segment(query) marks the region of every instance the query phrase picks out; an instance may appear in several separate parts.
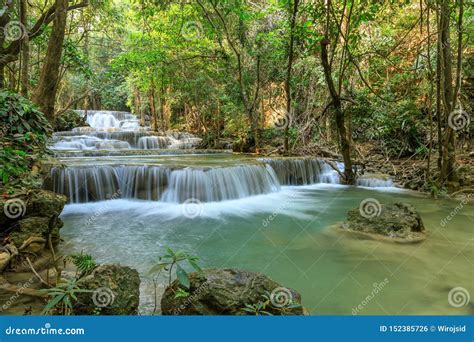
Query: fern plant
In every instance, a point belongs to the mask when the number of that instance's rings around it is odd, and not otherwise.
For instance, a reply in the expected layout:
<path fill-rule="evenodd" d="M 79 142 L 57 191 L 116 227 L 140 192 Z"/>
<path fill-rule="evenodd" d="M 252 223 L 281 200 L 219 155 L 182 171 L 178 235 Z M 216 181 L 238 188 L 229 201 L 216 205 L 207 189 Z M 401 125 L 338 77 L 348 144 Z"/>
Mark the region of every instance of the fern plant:
<path fill-rule="evenodd" d="M 91 271 L 97 267 L 97 265 L 94 259 L 91 255 L 85 254 L 82 253 L 69 255 L 65 260 L 66 261 L 71 261 L 74 265 L 76 268 L 76 277 L 77 275 L 79 279 L 80 278 L 88 274 L 90 274 Z"/>

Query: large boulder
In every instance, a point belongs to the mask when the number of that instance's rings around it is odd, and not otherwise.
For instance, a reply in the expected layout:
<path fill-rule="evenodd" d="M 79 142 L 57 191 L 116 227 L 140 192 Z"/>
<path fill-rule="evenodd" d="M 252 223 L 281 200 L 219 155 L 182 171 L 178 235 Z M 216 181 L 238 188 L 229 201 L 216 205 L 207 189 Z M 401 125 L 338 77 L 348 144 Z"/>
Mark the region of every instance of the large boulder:
<path fill-rule="evenodd" d="M 301 295 L 293 289 L 283 287 L 263 274 L 233 269 L 208 269 L 201 272 L 189 273 L 190 286 L 187 297 L 176 296 L 181 284 L 176 280 L 166 288 L 161 301 L 161 307 L 163 315 L 248 315 L 253 313 L 243 310 L 250 305 L 255 307 L 263 303 L 268 302 L 262 310 L 274 315 L 303 315 L 303 308 L 301 304 Z"/>
<path fill-rule="evenodd" d="M 399 242 L 418 242 L 426 239 L 426 231 L 420 215 L 412 205 L 404 203 L 400 203 L 380 204 L 376 199 L 367 199 L 362 201 L 359 207 L 353 209 L 348 212 L 347 220 L 342 226 L 345 231 L 356 233 L 363 236 L 386 241 Z"/>
<path fill-rule="evenodd" d="M 6 227 L 17 221 L 30 217 L 44 217 L 51 218 L 60 214 L 64 207 L 67 201 L 67 197 L 50 191 L 39 189 L 35 189 L 24 193 L 19 194 L 6 198 L 0 197 L 0 206 L 2 210 L 0 210 L 0 227 Z"/>
<path fill-rule="evenodd" d="M 5 243 L 9 243 L 17 249 L 20 257 L 25 253 L 32 258 L 32 256 L 40 256 L 45 249 L 49 248 L 49 239 L 51 236 L 51 241 L 53 245 L 58 245 L 60 237 L 59 234 L 59 229 L 63 226 L 63 222 L 58 218 L 67 200 L 65 196 L 56 194 L 49 191 L 38 189 L 34 189 L 26 192 L 17 194 L 13 196 L 0 198 L 0 236 Z"/>
<path fill-rule="evenodd" d="M 78 299 L 74 305 L 73 312 L 76 315 L 136 315 L 138 312 L 140 279 L 137 271 L 129 267 L 111 264 L 105 264 L 97 267 L 88 275 L 80 279 L 78 283 L 79 288 L 91 291 L 77 294 Z"/>

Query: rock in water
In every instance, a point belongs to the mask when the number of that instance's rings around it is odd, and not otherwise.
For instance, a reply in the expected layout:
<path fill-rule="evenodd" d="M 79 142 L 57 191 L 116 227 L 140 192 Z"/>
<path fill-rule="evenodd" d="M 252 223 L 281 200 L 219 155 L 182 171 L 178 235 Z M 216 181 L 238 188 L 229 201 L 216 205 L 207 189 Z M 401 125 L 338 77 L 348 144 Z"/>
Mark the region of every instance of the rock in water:
<path fill-rule="evenodd" d="M 73 308 L 74 315 L 134 315 L 138 314 L 140 277 L 137 271 L 129 267 L 111 264 L 105 264 L 99 266 L 93 270 L 91 274 L 84 277 L 78 282 L 79 288 L 92 291 L 85 293 L 79 293 L 77 296 L 78 299 Z"/>
<path fill-rule="evenodd" d="M 273 315 L 304 315 L 300 294 L 292 289 L 283 287 L 266 276 L 262 274 L 233 269 L 207 269 L 200 273 L 193 273 L 189 274 L 190 285 L 188 297 L 177 297 L 176 293 L 180 286 L 177 280 L 165 289 L 161 302 L 162 315 L 248 315 L 253 313 L 243 310 L 248 305 L 255 307 L 267 302 L 263 310 Z"/>
<path fill-rule="evenodd" d="M 350 210 L 348 213 L 347 221 L 343 224 L 343 229 L 349 232 L 356 233 L 365 237 L 387 241 L 398 242 L 402 243 L 419 242 L 426 238 L 426 231 L 420 215 L 413 206 L 403 203 L 380 204 L 374 200 L 376 203 L 370 203 L 365 207 L 362 202 L 360 207 Z"/>

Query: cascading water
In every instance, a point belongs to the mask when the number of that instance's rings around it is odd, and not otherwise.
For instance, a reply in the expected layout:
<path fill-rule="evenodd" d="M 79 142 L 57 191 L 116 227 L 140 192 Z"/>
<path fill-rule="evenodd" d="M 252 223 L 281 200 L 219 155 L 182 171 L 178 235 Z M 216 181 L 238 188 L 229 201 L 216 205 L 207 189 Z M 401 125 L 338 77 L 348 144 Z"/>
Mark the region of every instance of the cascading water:
<path fill-rule="evenodd" d="M 70 203 L 84 203 L 116 198 L 181 203 L 191 199 L 203 202 L 216 202 L 272 193 L 280 191 L 281 186 L 298 186 L 322 183 L 340 184 L 339 174 L 333 167 L 343 170 L 344 165 L 340 163 L 330 164 L 323 160 L 312 158 L 256 158 L 229 155 L 225 157 L 218 155 L 203 157 L 195 161 L 172 156 L 155 156 L 147 152 L 164 149 L 191 149 L 200 143 L 200 139 L 191 134 L 183 132 L 172 132 L 162 136 L 150 131 L 148 127 L 139 127 L 138 120 L 134 115 L 124 112 L 102 111 L 89 111 L 86 119 L 91 127 L 78 127 L 69 132 L 59 132 L 54 135 L 53 150 L 58 150 L 65 166 L 51 169 L 51 179 L 45 187 L 68 196 Z M 369 187 L 392 186 L 392 181 L 366 177 L 359 180 L 359 185 Z M 95 151 L 106 150 L 109 156 L 101 154 L 93 155 L 92 159 L 86 159 L 85 154 Z M 134 149 L 142 155 L 132 154 Z"/>
<path fill-rule="evenodd" d="M 278 178 L 279 182 L 283 185 L 307 185 L 317 183 L 324 183 L 339 184 L 340 182 L 339 176 L 337 172 L 331 168 L 329 164 L 323 160 L 306 158 L 300 159 L 273 159 L 265 158 L 267 159 L 259 159 L 273 168 Z"/>
<path fill-rule="evenodd" d="M 88 111 L 87 118 L 88 127 L 78 127 L 69 132 L 58 132 L 54 133 L 53 138 L 54 143 L 50 148 L 54 150 L 68 151 L 101 150 L 160 149 L 189 149 L 193 148 L 201 142 L 201 139 L 194 136 L 188 133 L 175 132 L 168 135 L 170 136 L 157 136 L 157 133 L 151 132 L 150 127 L 140 127 L 139 121 L 135 115 L 126 112 L 108 111 Z M 83 111 L 78 111 L 80 115 L 85 115 Z"/>
<path fill-rule="evenodd" d="M 260 160 L 246 161 L 243 165 L 224 167 L 181 167 L 162 165 L 119 165 L 89 166 L 85 165 L 60 167 L 53 168 L 51 172 L 51 182 L 49 186 L 55 192 L 67 195 L 72 203 L 80 203 L 105 200 L 113 196 L 130 199 L 156 200 L 173 203 L 182 203 L 190 199 L 194 199 L 204 202 L 212 202 L 237 199 L 280 191 L 281 185 L 306 185 L 318 183 L 338 183 L 337 173 L 324 161 L 316 159 L 262 159 Z"/>

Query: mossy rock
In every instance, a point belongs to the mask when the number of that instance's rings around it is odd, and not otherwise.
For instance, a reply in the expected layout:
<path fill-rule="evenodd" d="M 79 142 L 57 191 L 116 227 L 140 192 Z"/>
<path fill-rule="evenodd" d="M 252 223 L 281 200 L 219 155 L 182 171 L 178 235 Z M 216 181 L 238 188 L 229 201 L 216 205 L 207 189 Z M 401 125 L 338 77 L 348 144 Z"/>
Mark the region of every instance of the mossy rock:
<path fill-rule="evenodd" d="M 162 297 L 161 306 L 163 315 L 247 315 L 252 314 L 244 310 L 249 305 L 257 305 L 265 301 L 265 296 L 271 297 L 271 302 L 263 309 L 271 315 L 303 315 L 304 311 L 301 305 L 301 295 L 293 289 L 283 287 L 263 274 L 233 269 L 208 269 L 201 272 L 189 273 L 190 288 L 188 290 L 189 296 L 176 298 L 176 293 L 181 286 L 177 280 L 167 287 Z"/>
<path fill-rule="evenodd" d="M 67 201 L 67 197 L 50 191 L 39 189 L 35 189 L 23 193 L 17 194 L 7 198 L 0 198 L 0 207 L 4 210 L 0 210 L 0 226 L 3 227 L 16 221 L 31 217 L 45 217 L 50 218 L 54 216 L 59 216 L 63 209 Z"/>
<path fill-rule="evenodd" d="M 348 212 L 347 221 L 342 225 L 343 231 L 354 233 L 359 236 L 386 241 L 404 243 L 410 243 L 423 241 L 426 237 L 427 233 L 420 215 L 412 205 L 404 203 L 399 203 L 381 204 L 374 200 L 368 204 L 371 207 L 366 207 L 362 204 L 357 208 L 352 209 Z"/>
<path fill-rule="evenodd" d="M 77 294 L 78 299 L 73 308 L 73 314 L 78 315 L 137 315 L 138 311 L 140 292 L 139 294 L 140 280 L 139 275 L 137 271 L 129 267 L 112 264 L 105 264 L 99 266 L 92 271 L 92 273 L 82 278 L 78 283 L 79 288 L 91 291 Z"/>

